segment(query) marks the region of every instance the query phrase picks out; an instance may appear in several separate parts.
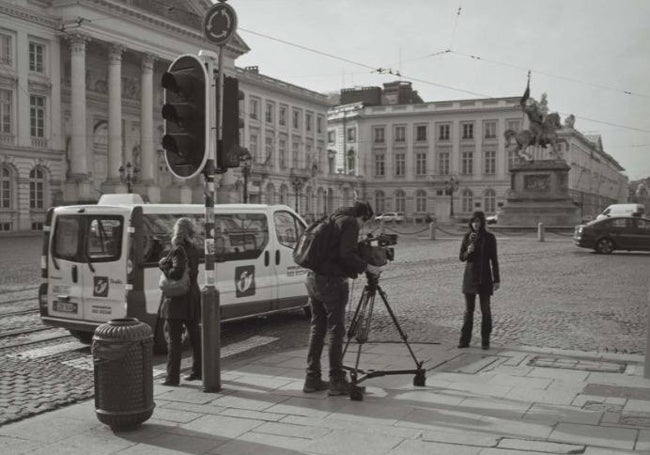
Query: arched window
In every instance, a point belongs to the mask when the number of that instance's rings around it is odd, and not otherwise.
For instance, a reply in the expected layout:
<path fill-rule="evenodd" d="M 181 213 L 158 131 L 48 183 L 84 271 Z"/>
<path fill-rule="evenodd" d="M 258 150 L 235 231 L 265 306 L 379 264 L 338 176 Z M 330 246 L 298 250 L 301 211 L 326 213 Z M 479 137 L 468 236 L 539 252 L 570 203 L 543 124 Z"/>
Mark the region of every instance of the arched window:
<path fill-rule="evenodd" d="M 496 192 L 492 189 L 486 189 L 484 196 L 484 202 L 483 206 L 485 213 L 495 213 L 496 209 Z"/>
<path fill-rule="evenodd" d="M 375 194 L 375 211 L 377 214 L 385 212 L 386 208 L 385 207 L 385 195 L 383 191 L 377 191 Z"/>
<path fill-rule="evenodd" d="M 12 173 L 8 166 L 2 166 L 0 173 L 0 208 L 5 209 L 11 209 L 12 207 L 13 192 L 12 177 Z"/>
<path fill-rule="evenodd" d="M 395 193 L 395 210 L 398 212 L 405 212 L 405 192 L 402 190 L 397 190 Z"/>
<path fill-rule="evenodd" d="M 426 192 L 425 190 L 418 190 L 416 193 L 416 212 L 421 212 L 419 213 L 425 212 L 427 211 L 426 202 L 427 197 Z"/>
<path fill-rule="evenodd" d="M 44 197 L 45 179 L 43 169 L 36 167 L 30 171 L 29 176 L 30 200 L 30 209 L 44 209 Z"/>
<path fill-rule="evenodd" d="M 269 204 L 274 204 L 275 202 L 275 189 L 273 184 L 269 183 L 266 188 L 266 203 Z"/>
<path fill-rule="evenodd" d="M 471 190 L 469 189 L 464 189 L 461 194 L 462 213 L 463 212 L 467 213 L 473 211 L 473 194 Z"/>
<path fill-rule="evenodd" d="M 288 204 L 288 188 L 287 186 L 283 184 L 280 188 L 280 199 L 279 203 L 282 204 Z"/>

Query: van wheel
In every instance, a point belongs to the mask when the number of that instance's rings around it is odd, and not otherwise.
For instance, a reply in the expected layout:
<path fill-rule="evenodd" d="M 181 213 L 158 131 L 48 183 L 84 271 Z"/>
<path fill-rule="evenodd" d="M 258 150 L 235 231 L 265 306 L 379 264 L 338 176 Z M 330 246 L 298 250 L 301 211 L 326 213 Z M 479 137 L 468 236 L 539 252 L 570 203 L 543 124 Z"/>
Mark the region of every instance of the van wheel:
<path fill-rule="evenodd" d="M 614 244 L 612 240 L 608 238 L 602 238 L 597 242 L 596 247 L 596 251 L 601 254 L 611 254 L 614 249 Z"/>
<path fill-rule="evenodd" d="M 154 352 L 158 354 L 166 354 L 169 341 L 169 330 L 167 320 L 158 318 L 156 323 L 156 327 L 154 337 Z M 181 336 L 182 346 L 189 346 L 189 335 L 185 326 Z"/>
<path fill-rule="evenodd" d="M 93 332 L 87 332 L 75 330 L 69 330 L 70 334 L 84 344 L 88 345 L 92 344 Z"/>

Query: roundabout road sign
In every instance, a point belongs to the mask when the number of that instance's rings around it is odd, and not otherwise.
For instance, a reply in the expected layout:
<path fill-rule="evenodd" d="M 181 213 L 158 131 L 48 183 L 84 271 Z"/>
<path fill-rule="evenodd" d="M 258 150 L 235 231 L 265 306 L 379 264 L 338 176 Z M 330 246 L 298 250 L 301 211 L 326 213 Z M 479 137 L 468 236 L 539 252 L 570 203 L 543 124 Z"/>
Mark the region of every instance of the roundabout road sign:
<path fill-rule="evenodd" d="M 210 8 L 206 14 L 204 22 L 204 32 L 207 39 L 212 42 L 220 46 L 226 44 L 231 38 L 237 27 L 237 16 L 233 8 L 229 5 L 225 3 L 216 3 Z"/>

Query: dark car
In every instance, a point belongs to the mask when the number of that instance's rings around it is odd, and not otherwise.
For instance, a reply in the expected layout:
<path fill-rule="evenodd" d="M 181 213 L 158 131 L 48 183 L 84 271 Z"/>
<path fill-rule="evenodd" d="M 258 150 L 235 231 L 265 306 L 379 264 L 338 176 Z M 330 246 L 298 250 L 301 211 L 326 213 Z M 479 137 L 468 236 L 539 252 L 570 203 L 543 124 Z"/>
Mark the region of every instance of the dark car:
<path fill-rule="evenodd" d="M 615 250 L 625 250 L 629 251 L 633 250 L 650 251 L 650 219 L 641 217 L 631 216 L 625 217 L 613 217 L 601 220 L 592 221 L 584 225 L 580 225 L 576 226 L 574 234 L 574 243 L 580 247 L 594 249 L 597 253 L 608 254 Z"/>

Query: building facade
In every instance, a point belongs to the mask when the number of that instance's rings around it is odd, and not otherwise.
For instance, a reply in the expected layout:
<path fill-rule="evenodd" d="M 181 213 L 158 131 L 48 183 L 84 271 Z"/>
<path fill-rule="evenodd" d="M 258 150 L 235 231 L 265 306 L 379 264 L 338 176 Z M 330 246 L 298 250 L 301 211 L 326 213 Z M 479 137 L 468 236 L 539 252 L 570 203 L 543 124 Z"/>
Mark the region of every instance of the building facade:
<path fill-rule="evenodd" d="M 488 214 L 494 214 L 505 204 L 510 185 L 510 168 L 515 162 L 514 143 L 508 145 L 503 133 L 509 129 L 517 131 L 528 127 L 528 120 L 521 112 L 518 96 L 506 98 L 401 104 L 366 105 L 360 101 L 334 107 L 329 110 L 328 143 L 329 154 L 335 157 L 334 164 L 336 172 L 353 175 L 362 183 L 362 197 L 372 202 L 377 213 L 390 211 L 403 212 L 407 219 L 421 220 L 433 215 L 439 220 L 469 217 L 474 210 L 482 210 Z M 571 121 L 559 131 L 561 150 L 566 161 L 572 165 L 569 178 L 570 191 L 576 204 L 583 206 L 584 215 L 592 214 L 608 204 L 625 200 L 624 190 L 627 180 L 621 166 L 603 151 L 599 141 L 592 141 L 574 129 Z M 548 151 L 538 148 L 534 153 L 535 160 L 548 158 Z M 348 90 L 346 100 L 355 101 Z M 361 88 L 365 100 L 369 91 Z M 586 172 L 591 178 L 579 177 Z"/>

